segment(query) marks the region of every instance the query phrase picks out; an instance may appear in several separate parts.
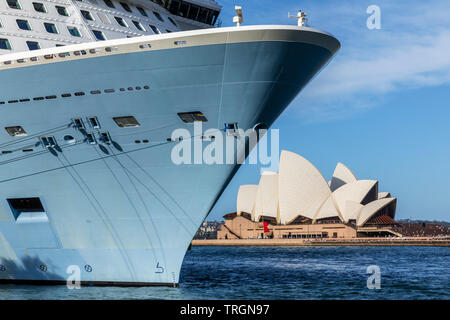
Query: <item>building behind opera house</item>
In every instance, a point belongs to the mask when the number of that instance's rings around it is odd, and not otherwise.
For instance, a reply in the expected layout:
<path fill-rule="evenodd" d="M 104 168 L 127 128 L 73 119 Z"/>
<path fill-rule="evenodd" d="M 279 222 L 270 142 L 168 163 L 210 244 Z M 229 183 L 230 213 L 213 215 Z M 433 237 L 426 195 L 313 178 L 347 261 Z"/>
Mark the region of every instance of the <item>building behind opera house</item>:
<path fill-rule="evenodd" d="M 397 199 L 388 192 L 380 192 L 378 180 L 358 180 L 351 170 L 341 163 L 337 164 L 332 177 L 328 182 L 314 165 L 304 158 L 297 154 L 283 150 L 280 157 L 279 172 L 263 172 L 258 185 L 241 185 L 237 197 L 237 207 L 236 212 L 225 215 L 225 222 L 216 235 L 218 239 L 283 238 L 346 238 L 369 237 L 397 237 L 402 235 L 396 231 L 395 215 Z"/>

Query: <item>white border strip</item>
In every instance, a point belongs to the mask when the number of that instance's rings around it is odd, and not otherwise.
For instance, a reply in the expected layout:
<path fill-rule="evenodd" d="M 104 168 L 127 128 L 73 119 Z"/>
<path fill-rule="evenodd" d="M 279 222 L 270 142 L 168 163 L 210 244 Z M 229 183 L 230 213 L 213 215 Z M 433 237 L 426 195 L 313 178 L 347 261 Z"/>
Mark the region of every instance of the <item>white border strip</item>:
<path fill-rule="evenodd" d="M 313 28 L 292 26 L 249 26 L 205 29 L 200 30 L 177 32 L 147 36 L 100 41 L 29 51 L 0 55 L 0 70 L 72 60 L 119 54 L 156 50 L 172 49 L 182 47 L 188 47 L 220 44 L 267 41 L 304 42 L 324 47 L 334 54 L 340 47 L 339 41 L 330 34 Z"/>

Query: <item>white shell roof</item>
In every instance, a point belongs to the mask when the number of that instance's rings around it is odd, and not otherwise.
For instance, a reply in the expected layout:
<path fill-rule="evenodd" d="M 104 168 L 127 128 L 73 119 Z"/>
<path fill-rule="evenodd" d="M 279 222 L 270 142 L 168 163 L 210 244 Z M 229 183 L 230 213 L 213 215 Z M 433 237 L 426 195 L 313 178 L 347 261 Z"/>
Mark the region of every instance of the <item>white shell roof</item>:
<path fill-rule="evenodd" d="M 237 214 L 239 215 L 243 212 L 247 213 L 252 214 L 254 208 L 258 186 L 259 185 L 241 185 L 238 192 L 237 201 Z"/>
<path fill-rule="evenodd" d="M 353 173 L 348 167 L 341 163 L 338 163 L 334 171 L 332 179 L 330 185 L 331 190 L 334 191 L 341 187 L 341 186 L 345 184 L 350 183 L 357 181 L 356 177 Z"/>
<path fill-rule="evenodd" d="M 346 201 L 350 200 L 359 203 L 361 203 L 367 195 L 371 192 L 373 188 L 377 188 L 378 182 L 374 180 L 360 180 L 350 183 L 344 185 L 335 191 L 333 193 L 334 200 L 337 205 L 338 209 L 341 213 L 345 212 Z M 343 216 L 344 221 L 348 221 L 349 217 Z"/>
<path fill-rule="evenodd" d="M 395 205 L 397 199 L 395 198 L 386 198 L 377 200 L 371 202 L 365 206 L 364 207 L 358 217 L 356 222 L 357 226 L 361 226 L 365 224 L 370 218 L 382 209 L 389 205 Z"/>
<path fill-rule="evenodd" d="M 283 150 L 281 153 L 279 169 L 279 191 L 280 219 L 281 223 L 287 223 L 293 220 L 299 215 L 305 215 L 307 210 L 318 202 L 324 199 L 332 193 L 326 181 L 320 172 L 311 162 L 297 154 Z"/>
<path fill-rule="evenodd" d="M 258 222 L 261 216 L 265 216 L 277 218 L 278 214 L 278 174 L 275 172 L 265 171 L 261 176 L 259 184 L 257 189 L 255 207 L 253 220 Z"/>

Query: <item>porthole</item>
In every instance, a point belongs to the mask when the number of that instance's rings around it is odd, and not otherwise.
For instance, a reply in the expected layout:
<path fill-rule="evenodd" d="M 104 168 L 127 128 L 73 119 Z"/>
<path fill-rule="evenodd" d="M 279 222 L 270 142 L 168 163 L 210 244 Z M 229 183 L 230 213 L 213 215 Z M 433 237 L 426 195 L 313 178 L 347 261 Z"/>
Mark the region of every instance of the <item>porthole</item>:
<path fill-rule="evenodd" d="M 9 127 L 5 127 L 5 129 L 10 136 L 27 136 L 27 134 L 25 130 L 20 126 L 13 126 Z"/>

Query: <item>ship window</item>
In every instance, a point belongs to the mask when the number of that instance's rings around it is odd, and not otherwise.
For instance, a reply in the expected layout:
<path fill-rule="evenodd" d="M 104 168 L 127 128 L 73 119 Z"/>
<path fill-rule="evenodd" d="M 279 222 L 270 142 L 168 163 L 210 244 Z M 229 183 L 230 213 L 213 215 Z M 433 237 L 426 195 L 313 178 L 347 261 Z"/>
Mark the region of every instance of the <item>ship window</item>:
<path fill-rule="evenodd" d="M 167 33 L 171 33 L 173 31 L 166 29 L 166 31 Z"/>
<path fill-rule="evenodd" d="M 30 50 L 36 50 L 40 49 L 40 46 L 38 42 L 32 41 L 28 41 L 26 42 L 29 49 Z"/>
<path fill-rule="evenodd" d="M 125 2 L 120 2 L 121 6 L 123 7 L 125 11 L 132 12 L 132 11 L 128 4 L 124 3 Z"/>
<path fill-rule="evenodd" d="M 114 17 L 118 24 L 123 27 L 128 27 L 128 26 L 124 19 L 120 17 Z"/>
<path fill-rule="evenodd" d="M 177 26 L 177 25 L 174 20 L 170 17 L 168 17 L 169 21 L 175 26 Z"/>
<path fill-rule="evenodd" d="M 124 116 L 122 117 L 114 117 L 113 119 L 118 126 L 121 127 L 139 127 L 140 125 L 136 119 L 132 116 Z"/>
<path fill-rule="evenodd" d="M 155 26 L 153 25 L 149 25 L 152 30 L 155 34 L 160 34 L 160 33 L 159 29 Z"/>
<path fill-rule="evenodd" d="M 44 4 L 36 2 L 33 2 L 33 6 L 35 10 L 35 11 L 43 13 L 46 13 L 47 12 L 45 7 Z"/>
<path fill-rule="evenodd" d="M 89 12 L 84 10 L 80 10 L 81 13 L 84 18 L 85 19 L 91 21 L 93 21 L 94 20 L 92 14 Z"/>
<path fill-rule="evenodd" d="M 8 202 L 10 206 L 14 211 L 19 213 L 26 212 L 44 212 L 44 209 L 42 204 L 39 198 L 38 197 L 34 197 L 32 198 L 17 198 L 7 199 Z"/>
<path fill-rule="evenodd" d="M 133 23 L 137 29 L 141 31 L 145 31 L 144 27 L 138 22 L 133 20 L 132 21 Z"/>
<path fill-rule="evenodd" d="M 69 16 L 69 15 L 65 7 L 59 6 L 57 6 L 55 7 L 59 15 L 64 16 Z"/>
<path fill-rule="evenodd" d="M 94 135 L 91 133 L 87 133 L 86 135 L 87 143 L 93 145 L 97 144 L 96 143 L 96 140 Z"/>
<path fill-rule="evenodd" d="M 75 37 L 81 37 L 81 35 L 79 31 L 76 27 L 70 26 L 67 27 L 67 28 L 70 34 Z"/>
<path fill-rule="evenodd" d="M 153 11 L 153 13 L 157 19 L 161 21 L 162 22 L 164 22 L 163 18 L 161 16 L 158 12 Z"/>
<path fill-rule="evenodd" d="M 143 8 L 139 7 L 136 7 L 141 14 L 146 17 L 148 17 L 147 13 L 146 12 Z"/>
<path fill-rule="evenodd" d="M 171 13 L 176 14 L 178 14 L 178 10 L 180 5 L 180 2 L 177 0 L 172 0 L 170 4 L 170 7 L 168 9 Z"/>
<path fill-rule="evenodd" d="M 89 117 L 87 118 L 88 122 L 93 129 L 100 129 L 100 125 L 97 119 L 97 117 L 93 116 L 95 117 Z"/>
<path fill-rule="evenodd" d="M 58 32 L 56 27 L 55 24 L 49 23 L 44 23 L 45 28 L 48 33 L 52 33 L 57 34 Z"/>
<path fill-rule="evenodd" d="M 0 49 L 11 50 L 11 46 L 8 40 L 9 39 L 0 39 Z"/>
<path fill-rule="evenodd" d="M 20 126 L 13 126 L 11 127 L 5 127 L 5 129 L 11 137 L 12 136 L 27 136 L 27 134 L 25 130 Z"/>
<path fill-rule="evenodd" d="M 106 40 L 105 36 L 104 36 L 103 32 L 96 30 L 92 30 L 92 31 L 97 39 L 100 40 Z"/>
<path fill-rule="evenodd" d="M 207 119 L 203 113 L 199 111 L 195 111 L 193 112 L 188 112 L 178 113 L 178 115 L 183 122 L 188 123 L 192 123 L 195 121 L 207 122 Z"/>
<path fill-rule="evenodd" d="M 107 6 L 111 8 L 115 8 L 115 7 L 111 0 L 104 0 L 104 1 L 106 5 Z"/>
<path fill-rule="evenodd" d="M 177 13 L 182 17 L 186 17 L 187 15 L 188 9 L 189 11 L 189 5 L 187 3 L 183 2 L 182 1 L 179 12 Z"/>
<path fill-rule="evenodd" d="M 202 23 L 206 23 L 207 18 L 209 10 L 204 8 L 200 8 L 200 12 L 198 16 L 197 20 Z"/>
<path fill-rule="evenodd" d="M 29 24 L 27 20 L 25 20 L 17 19 L 16 22 L 19 28 L 23 30 L 31 30 L 30 24 Z"/>
<path fill-rule="evenodd" d="M 195 5 L 192 5 L 191 3 L 188 15 L 188 19 L 196 20 L 197 18 L 197 16 L 199 12 L 199 7 Z"/>
<path fill-rule="evenodd" d="M 7 0 L 8 6 L 13 9 L 21 9 L 21 7 L 18 1 L 19 0 Z"/>

